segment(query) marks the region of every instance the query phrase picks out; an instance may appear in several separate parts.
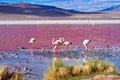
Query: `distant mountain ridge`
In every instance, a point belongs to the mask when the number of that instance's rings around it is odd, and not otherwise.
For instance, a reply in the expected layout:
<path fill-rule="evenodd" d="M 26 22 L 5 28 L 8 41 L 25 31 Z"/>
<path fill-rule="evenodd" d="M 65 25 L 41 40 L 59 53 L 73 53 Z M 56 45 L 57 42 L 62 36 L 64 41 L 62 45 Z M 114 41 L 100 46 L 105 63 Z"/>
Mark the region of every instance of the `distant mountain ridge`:
<path fill-rule="evenodd" d="M 0 3 L 0 13 L 15 14 L 24 14 L 29 15 L 44 16 L 71 16 L 75 14 L 87 14 L 100 13 L 106 11 L 115 11 L 119 10 L 120 12 L 120 5 L 116 5 L 102 10 L 95 12 L 81 12 L 73 10 L 66 10 L 61 8 L 53 7 L 55 6 L 41 5 L 36 4 L 21 2 L 17 2 L 19 3 Z"/>
<path fill-rule="evenodd" d="M 72 10 L 67 10 L 55 7 L 54 6 L 40 5 L 28 3 L 18 2 L 20 3 L 11 3 L 13 4 L 5 3 L 0 3 L 0 13 L 4 13 L 15 14 L 27 14 L 31 15 L 46 16 L 71 16 L 73 14 L 79 14 L 80 12 Z"/>
<path fill-rule="evenodd" d="M 109 7 L 105 9 L 99 11 L 120 11 L 120 5 L 115 5 L 110 7 Z"/>

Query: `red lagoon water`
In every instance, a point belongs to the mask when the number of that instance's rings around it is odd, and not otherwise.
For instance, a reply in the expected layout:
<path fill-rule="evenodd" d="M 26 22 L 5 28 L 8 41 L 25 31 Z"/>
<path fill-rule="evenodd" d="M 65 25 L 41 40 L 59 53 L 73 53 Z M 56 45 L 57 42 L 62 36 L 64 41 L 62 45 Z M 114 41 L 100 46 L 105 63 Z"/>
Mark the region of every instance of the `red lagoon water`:
<path fill-rule="evenodd" d="M 52 49 L 52 47 L 53 47 L 51 43 L 52 39 L 52 37 L 55 37 L 57 40 L 59 37 L 63 37 L 66 39 L 64 40 L 71 41 L 73 44 L 69 47 L 73 47 L 78 46 L 83 48 L 82 41 L 85 39 L 91 39 L 92 41 L 90 45 L 88 46 L 93 47 L 106 47 L 108 45 L 112 46 L 116 46 L 120 47 L 120 25 L 110 25 L 112 24 L 104 25 L 96 25 L 92 26 L 88 25 L 74 25 L 76 24 L 70 25 L 61 25 L 55 24 L 57 25 L 25 25 L 7 26 L 0 26 L 0 51 L 9 50 L 16 50 L 18 46 L 24 46 L 28 48 L 30 48 L 30 46 L 29 41 L 31 37 L 35 37 L 36 39 L 35 44 L 36 48 L 39 48 Z"/>

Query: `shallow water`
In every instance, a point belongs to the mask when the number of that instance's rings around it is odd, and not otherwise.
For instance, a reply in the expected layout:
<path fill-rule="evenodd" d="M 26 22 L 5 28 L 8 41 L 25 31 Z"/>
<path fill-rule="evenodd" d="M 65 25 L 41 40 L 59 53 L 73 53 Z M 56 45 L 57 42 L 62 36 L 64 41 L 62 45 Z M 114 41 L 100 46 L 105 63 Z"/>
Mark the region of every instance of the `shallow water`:
<path fill-rule="evenodd" d="M 22 76 L 28 80 L 44 80 L 44 76 L 45 72 L 48 68 L 50 65 L 52 61 L 52 55 L 53 53 L 51 51 L 47 52 L 43 52 L 43 54 L 40 50 L 36 50 L 34 51 L 35 55 L 36 56 L 31 56 L 29 50 L 20 50 L 16 51 L 2 52 L 0 54 L 4 55 L 7 58 L 3 59 L 0 59 L 0 65 L 9 65 L 11 70 L 12 68 L 12 67 L 16 66 L 21 69 L 24 67 L 26 67 L 32 70 L 27 74 Z M 90 54 L 89 53 L 88 58 L 94 58 L 92 59 L 98 58 L 103 60 L 107 60 L 114 64 L 116 67 L 119 73 L 120 73 L 120 48 L 110 47 L 112 48 L 108 48 L 102 49 L 103 48 L 95 49 L 91 49 Z M 64 63 L 69 65 L 73 65 L 82 64 L 82 61 L 85 56 L 86 56 L 83 51 L 83 49 L 79 48 L 77 49 L 73 49 L 69 50 L 69 57 L 71 58 L 66 61 L 64 59 L 63 51 L 60 52 L 61 55 L 60 56 Z M 14 54 L 18 54 L 19 57 L 17 58 L 14 56 L 12 55 Z M 21 74 L 24 72 L 20 71 Z"/>
<path fill-rule="evenodd" d="M 52 49 L 53 47 L 51 43 L 52 39 L 54 36 L 56 41 L 59 37 L 64 37 L 65 39 L 66 40 L 72 42 L 73 44 L 68 47 L 74 47 L 76 46 L 83 47 L 82 42 L 85 39 L 90 39 L 92 40 L 92 44 L 91 42 L 90 47 L 106 47 L 108 45 L 112 46 L 116 46 L 120 47 L 120 39 L 119 35 L 120 33 L 120 29 L 119 24 L 96 24 L 93 26 L 91 26 L 87 24 L 82 25 L 74 24 L 58 24 L 44 25 L 40 24 L 42 25 L 4 25 L 0 25 L 0 51 L 3 51 L 16 50 L 17 47 L 22 46 L 27 47 L 25 48 L 29 48 L 32 46 L 29 43 L 30 38 L 32 37 L 36 38 L 35 45 L 36 48 Z M 66 48 L 66 46 L 62 46 L 65 48 Z"/>

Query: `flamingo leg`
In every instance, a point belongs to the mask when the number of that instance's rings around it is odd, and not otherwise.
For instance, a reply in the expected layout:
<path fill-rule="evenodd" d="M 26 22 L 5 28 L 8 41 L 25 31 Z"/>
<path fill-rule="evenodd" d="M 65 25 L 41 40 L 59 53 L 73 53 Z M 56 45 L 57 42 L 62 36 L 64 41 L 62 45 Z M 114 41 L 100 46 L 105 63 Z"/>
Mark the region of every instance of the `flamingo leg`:
<path fill-rule="evenodd" d="M 59 47 L 57 45 L 56 50 L 56 56 L 59 56 Z"/>
<path fill-rule="evenodd" d="M 68 44 L 66 49 L 67 49 L 68 52 Z"/>
<path fill-rule="evenodd" d="M 85 50 L 87 53 L 88 49 L 87 45 L 85 45 L 85 46 Z"/>
<path fill-rule="evenodd" d="M 53 59 L 52 66 L 54 70 L 55 66 L 56 65 L 54 65 L 56 57 L 55 56 L 55 51 L 57 47 L 56 44 L 53 48 Z"/>
<path fill-rule="evenodd" d="M 68 49 L 68 44 L 67 47 L 67 52 L 66 57 L 68 57 L 69 50 Z"/>
<path fill-rule="evenodd" d="M 55 51 L 57 47 L 56 44 L 53 49 L 53 56 L 55 56 Z"/>
<path fill-rule="evenodd" d="M 53 49 L 53 53 L 55 53 L 54 56 L 59 56 L 59 48 L 56 44 Z"/>
<path fill-rule="evenodd" d="M 69 59 L 68 52 L 69 54 L 68 45 L 65 46 L 67 46 L 66 49 L 65 55 L 64 59 L 67 60 Z"/>
<path fill-rule="evenodd" d="M 54 66 L 56 59 L 56 58 L 59 54 L 58 48 L 59 49 L 57 45 L 55 45 L 53 49 L 53 51 L 54 55 L 52 56 L 54 56 L 52 65 L 54 70 L 55 66 L 55 64 Z"/>
<path fill-rule="evenodd" d="M 31 56 L 34 56 L 34 51 L 35 50 L 31 49 Z"/>
<path fill-rule="evenodd" d="M 53 51 L 54 53 L 57 46 L 55 45 L 53 49 Z"/>
<path fill-rule="evenodd" d="M 31 56 L 34 56 L 34 49 L 35 47 L 33 43 L 31 49 L 30 53 L 31 51 Z"/>

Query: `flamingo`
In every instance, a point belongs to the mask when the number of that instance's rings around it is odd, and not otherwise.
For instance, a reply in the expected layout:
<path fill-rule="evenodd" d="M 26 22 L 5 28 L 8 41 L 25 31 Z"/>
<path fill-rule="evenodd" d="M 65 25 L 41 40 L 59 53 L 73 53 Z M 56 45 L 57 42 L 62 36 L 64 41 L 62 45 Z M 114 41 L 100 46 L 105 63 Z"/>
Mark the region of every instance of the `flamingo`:
<path fill-rule="evenodd" d="M 63 41 L 64 43 L 64 38 L 59 38 L 59 39 L 55 41 L 54 37 L 53 36 L 52 44 L 54 45 L 53 52 L 55 51 L 56 48 L 57 50 L 58 46 L 62 45 Z M 56 55 L 58 55 L 58 54 L 56 49 Z"/>
<path fill-rule="evenodd" d="M 93 26 L 96 24 L 94 22 L 90 22 L 90 20 L 88 20 L 88 25 Z"/>
<path fill-rule="evenodd" d="M 34 43 L 35 39 L 36 38 L 31 38 L 29 42 L 30 43 Z"/>
<path fill-rule="evenodd" d="M 62 43 L 66 46 L 67 46 L 67 50 L 68 50 L 68 46 L 72 44 L 72 42 L 66 41 Z"/>
<path fill-rule="evenodd" d="M 31 55 L 34 56 L 33 51 L 34 47 L 34 43 L 36 39 L 35 38 L 31 38 L 29 42 L 30 43 L 32 47 L 31 51 Z"/>
<path fill-rule="evenodd" d="M 59 39 L 55 41 L 54 37 L 53 36 L 52 40 L 53 38 L 52 43 L 54 46 L 53 51 L 54 53 L 56 48 L 56 54 L 54 58 L 53 59 L 53 65 L 52 65 L 54 70 L 55 66 L 54 63 L 55 63 L 57 59 L 56 56 L 58 56 L 58 52 L 57 49 L 58 51 L 58 46 L 62 45 L 63 41 L 64 43 L 64 38 L 59 38 Z"/>
<path fill-rule="evenodd" d="M 62 43 L 66 46 L 67 46 L 66 50 L 67 49 L 68 51 L 68 47 L 68 46 L 72 44 L 72 42 L 66 41 Z M 65 58 L 66 61 L 68 59 L 66 58 Z M 68 52 L 69 51 L 65 52 L 68 53 Z M 67 53 L 66 56 L 67 57 Z"/>
<path fill-rule="evenodd" d="M 88 46 L 88 44 L 92 41 L 88 39 L 85 39 L 83 42 L 84 48 L 85 46 L 85 51 L 89 51 Z"/>
<path fill-rule="evenodd" d="M 85 39 L 83 42 L 83 44 L 85 48 L 85 53 L 88 53 L 89 49 L 88 48 L 88 44 L 92 41 L 88 39 Z M 87 56 L 87 54 L 83 60 L 83 62 L 86 62 Z"/>

